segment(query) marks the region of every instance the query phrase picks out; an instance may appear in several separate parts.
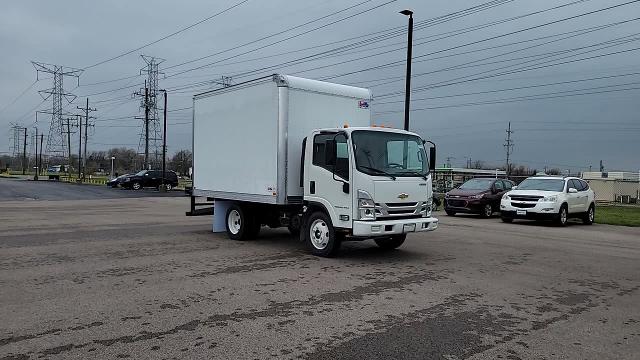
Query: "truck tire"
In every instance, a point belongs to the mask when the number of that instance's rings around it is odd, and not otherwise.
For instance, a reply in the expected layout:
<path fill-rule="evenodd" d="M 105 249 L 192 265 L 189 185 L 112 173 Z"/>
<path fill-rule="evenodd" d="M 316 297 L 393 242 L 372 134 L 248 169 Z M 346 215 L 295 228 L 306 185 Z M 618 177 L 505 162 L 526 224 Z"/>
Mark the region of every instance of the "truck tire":
<path fill-rule="evenodd" d="M 237 204 L 233 204 L 229 208 L 226 214 L 226 220 L 225 222 L 227 234 L 230 239 L 237 240 L 245 240 L 257 235 L 255 228 L 255 222 L 249 210 Z"/>
<path fill-rule="evenodd" d="M 403 244 L 405 240 L 407 235 L 405 234 L 397 234 L 399 235 L 394 235 L 388 238 L 385 238 L 373 239 L 380 248 L 389 250 L 398 248 L 399 247 Z"/>
<path fill-rule="evenodd" d="M 333 257 L 337 252 L 341 244 L 340 239 L 337 237 L 333 226 L 330 217 L 323 212 L 318 211 L 311 214 L 307 220 L 304 229 L 304 233 L 305 241 L 310 251 L 314 255 L 324 257 Z"/>

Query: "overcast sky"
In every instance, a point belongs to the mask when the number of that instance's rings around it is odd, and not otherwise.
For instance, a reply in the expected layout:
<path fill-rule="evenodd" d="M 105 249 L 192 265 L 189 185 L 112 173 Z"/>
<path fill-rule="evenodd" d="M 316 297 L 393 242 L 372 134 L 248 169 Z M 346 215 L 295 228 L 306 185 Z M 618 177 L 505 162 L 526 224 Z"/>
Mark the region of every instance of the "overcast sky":
<path fill-rule="evenodd" d="M 402 127 L 407 18 L 397 12 L 407 7 L 415 12 L 413 83 L 411 129 L 438 144 L 440 165 L 449 157 L 453 166 L 463 166 L 469 157 L 501 166 L 505 157 L 504 141 L 507 122 L 512 121 L 514 146 L 513 162 L 540 169 L 545 166 L 577 170 L 597 169 L 600 159 L 608 170 L 618 169 L 636 171 L 640 168 L 640 62 L 640 1 L 568 20 L 562 19 L 622 4 L 631 0 L 530 0 L 494 1 L 495 7 L 452 19 L 429 20 L 485 3 L 490 0 L 400 0 L 383 5 L 390 0 L 250 0 L 232 10 L 160 42 L 114 60 L 86 69 L 81 75 L 79 88 L 74 78 L 65 78 L 65 89 L 80 97 L 66 108 L 72 112 L 89 94 L 91 105 L 99 109 L 88 150 L 102 150 L 115 146 L 138 147 L 141 127 L 139 101 L 130 97 L 145 77 L 137 76 L 144 65 L 141 54 L 162 58 L 166 78 L 160 77 L 160 87 L 169 89 L 169 109 L 189 108 L 192 95 L 210 88 L 185 86 L 230 75 L 235 83 L 276 72 L 372 88 L 374 96 L 373 123 Z M 38 83 L 31 60 L 83 69 L 163 37 L 240 2 L 240 0 L 194 1 L 50 1 L 3 0 L 0 15 L 0 135 L 0 154 L 9 150 L 9 122 L 18 122 L 23 126 L 33 127 L 35 109 L 50 110 L 52 101 L 43 102 L 37 91 L 52 87 L 52 80 L 41 74 Z M 169 152 L 190 147 L 190 109 L 169 112 Z M 262 69 L 347 45 L 344 51 L 308 61 Z M 363 4 L 312 23 L 248 45 L 240 46 L 361 3 Z M 39 131 L 48 131 L 48 119 L 39 116 Z M 549 11 L 542 10 L 573 2 L 577 3 Z M 302 35 L 273 45 L 269 44 L 309 31 Z M 176 65 L 212 54 L 203 60 Z"/>

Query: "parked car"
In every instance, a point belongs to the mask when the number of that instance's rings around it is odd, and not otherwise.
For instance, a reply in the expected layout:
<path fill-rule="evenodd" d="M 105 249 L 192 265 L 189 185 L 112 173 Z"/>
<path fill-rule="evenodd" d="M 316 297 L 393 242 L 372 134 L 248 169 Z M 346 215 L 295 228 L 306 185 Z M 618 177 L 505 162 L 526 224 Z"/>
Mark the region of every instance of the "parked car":
<path fill-rule="evenodd" d="M 143 170 L 135 174 L 125 177 L 120 184 L 122 187 L 130 189 L 137 190 L 147 187 L 159 188 L 162 184 L 162 170 Z M 175 172 L 171 171 L 167 171 L 165 175 L 165 179 L 164 181 L 166 190 L 170 190 L 178 185 L 178 178 Z"/>
<path fill-rule="evenodd" d="M 515 219 L 526 219 L 551 220 L 562 226 L 566 225 L 568 218 L 580 218 L 586 224 L 592 224 L 595 216 L 595 206 L 594 193 L 589 187 L 588 183 L 581 179 L 573 177 L 541 176 L 534 176 L 526 179 L 513 190 L 505 194 L 502 198 L 500 206 L 502 221 L 511 222 Z"/>
<path fill-rule="evenodd" d="M 105 183 L 107 184 L 105 185 L 115 188 L 121 185 L 125 178 L 134 175 L 132 174 L 124 174 L 119 176 L 118 176 L 113 179 L 112 179 Z"/>
<path fill-rule="evenodd" d="M 474 178 L 467 181 L 458 187 L 446 193 L 445 196 L 444 208 L 447 215 L 454 216 L 458 213 L 475 213 L 487 218 L 500 209 L 500 202 L 502 197 L 505 192 L 511 190 L 513 186 L 513 182 L 505 179 L 481 178 Z"/>

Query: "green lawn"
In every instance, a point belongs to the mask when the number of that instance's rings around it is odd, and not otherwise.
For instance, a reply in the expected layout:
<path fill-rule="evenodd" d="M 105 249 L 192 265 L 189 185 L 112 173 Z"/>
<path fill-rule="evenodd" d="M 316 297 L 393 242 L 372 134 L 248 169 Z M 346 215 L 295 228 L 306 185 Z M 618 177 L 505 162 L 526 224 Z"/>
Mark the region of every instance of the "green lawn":
<path fill-rule="evenodd" d="M 595 222 L 597 223 L 614 225 L 633 226 L 637 227 L 640 226 L 640 207 L 624 206 L 602 206 L 596 208 Z"/>

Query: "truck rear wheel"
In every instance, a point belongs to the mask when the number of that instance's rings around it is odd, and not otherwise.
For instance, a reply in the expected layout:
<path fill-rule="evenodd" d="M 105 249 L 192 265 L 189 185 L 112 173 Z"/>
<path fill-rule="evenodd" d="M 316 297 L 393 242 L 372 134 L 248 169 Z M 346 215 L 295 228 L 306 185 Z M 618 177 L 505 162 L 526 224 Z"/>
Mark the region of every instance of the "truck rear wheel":
<path fill-rule="evenodd" d="M 331 257 L 336 254 L 341 244 L 340 240 L 337 237 L 333 226 L 330 217 L 323 212 L 318 211 L 311 214 L 307 220 L 306 225 L 304 229 L 305 233 L 305 242 L 313 255 L 325 257 Z"/>
<path fill-rule="evenodd" d="M 384 238 L 374 239 L 374 240 L 379 247 L 385 249 L 394 249 L 399 247 L 403 244 L 406 239 L 407 234 L 397 234 L 399 235 L 394 235 L 388 238 Z"/>
<path fill-rule="evenodd" d="M 251 212 L 247 209 L 237 204 L 233 204 L 229 208 L 226 215 L 226 229 L 228 237 L 234 240 L 245 240 L 256 236 L 259 231 L 259 225 L 256 230 L 255 221 L 251 215 Z"/>

